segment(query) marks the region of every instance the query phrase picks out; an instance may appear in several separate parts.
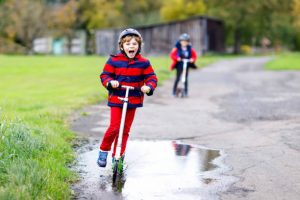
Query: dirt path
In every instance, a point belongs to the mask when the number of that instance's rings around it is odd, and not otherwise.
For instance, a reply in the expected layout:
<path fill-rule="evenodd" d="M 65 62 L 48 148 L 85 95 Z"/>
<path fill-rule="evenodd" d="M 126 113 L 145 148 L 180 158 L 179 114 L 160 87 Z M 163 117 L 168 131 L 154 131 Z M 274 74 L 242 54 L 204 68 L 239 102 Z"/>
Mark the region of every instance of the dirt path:
<path fill-rule="evenodd" d="M 172 80 L 165 82 L 163 86 L 158 88 L 154 97 L 147 98 L 144 108 L 138 110 L 131 132 L 130 140 L 160 140 L 166 141 L 177 140 L 186 143 L 220 150 L 227 155 L 222 158 L 228 169 L 222 171 L 211 185 L 222 183 L 224 187 L 211 187 L 206 191 L 217 194 L 210 196 L 203 196 L 204 193 L 191 191 L 190 199 L 229 199 L 298 199 L 300 195 L 300 155 L 300 72 L 280 72 L 264 71 L 261 66 L 271 58 L 240 58 L 234 60 L 218 62 L 202 70 L 193 71 L 190 75 L 189 98 L 181 99 L 171 97 Z M 72 129 L 81 135 L 89 139 L 88 144 L 78 150 L 84 154 L 95 150 L 108 124 L 108 109 L 104 104 L 89 107 L 79 113 L 87 113 L 81 116 L 75 114 Z M 95 198 L 112 199 L 139 199 L 142 197 L 128 198 L 133 196 L 116 194 L 112 191 L 106 190 L 97 197 L 95 189 L 91 189 Z M 91 198 L 89 188 L 93 182 L 74 186 L 78 199 Z M 89 173 L 88 164 L 77 167 L 87 176 Z M 93 164 L 97 157 L 93 154 L 92 172 L 97 166 Z M 96 171 L 91 177 L 95 177 L 100 173 Z M 167 199 L 167 195 L 158 199 Z"/>

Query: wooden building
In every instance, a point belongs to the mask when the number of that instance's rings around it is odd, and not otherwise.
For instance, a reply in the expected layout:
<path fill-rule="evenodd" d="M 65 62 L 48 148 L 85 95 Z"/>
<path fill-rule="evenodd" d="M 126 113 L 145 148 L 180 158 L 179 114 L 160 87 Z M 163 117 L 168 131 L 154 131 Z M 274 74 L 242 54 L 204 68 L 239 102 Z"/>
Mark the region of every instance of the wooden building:
<path fill-rule="evenodd" d="M 141 34 L 143 38 L 144 43 L 142 49 L 142 53 L 145 55 L 162 55 L 169 54 L 170 51 L 174 46 L 179 36 L 183 33 L 188 33 L 191 37 L 191 42 L 197 53 L 201 55 L 206 52 L 224 52 L 224 26 L 223 21 L 203 16 L 199 16 L 183 20 L 146 26 L 136 27 L 130 27 L 138 30 Z M 96 45 L 96 54 L 101 55 L 105 55 L 114 54 L 119 51 L 117 44 L 118 39 L 120 32 L 124 29 L 102 29 L 95 31 Z"/>

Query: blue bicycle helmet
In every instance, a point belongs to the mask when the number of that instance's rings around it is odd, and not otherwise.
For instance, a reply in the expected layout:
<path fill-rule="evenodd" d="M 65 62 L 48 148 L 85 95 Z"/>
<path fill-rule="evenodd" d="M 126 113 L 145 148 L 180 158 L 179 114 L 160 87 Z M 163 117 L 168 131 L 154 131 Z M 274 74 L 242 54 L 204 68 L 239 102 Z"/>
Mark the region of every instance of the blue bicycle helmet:
<path fill-rule="evenodd" d="M 184 33 L 180 35 L 179 40 L 180 41 L 190 41 L 190 35 L 186 33 Z"/>

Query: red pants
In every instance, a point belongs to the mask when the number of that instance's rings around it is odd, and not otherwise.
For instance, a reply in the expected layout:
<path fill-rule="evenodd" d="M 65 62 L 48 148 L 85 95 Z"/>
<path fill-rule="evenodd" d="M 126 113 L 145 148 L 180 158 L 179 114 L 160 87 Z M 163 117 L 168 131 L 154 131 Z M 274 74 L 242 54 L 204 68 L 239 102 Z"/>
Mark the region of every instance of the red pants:
<path fill-rule="evenodd" d="M 122 113 L 122 108 L 118 107 L 111 107 L 110 117 L 111 117 L 110 121 L 110 125 L 106 131 L 104 137 L 100 146 L 100 150 L 105 151 L 110 151 L 111 149 L 112 144 L 114 141 L 114 147 L 112 155 L 114 156 L 116 152 L 117 143 Z M 130 128 L 132 124 L 134 117 L 136 109 L 137 108 L 128 108 L 126 114 L 124 129 L 122 141 L 121 154 L 122 156 L 125 151 L 127 142 L 129 135 Z"/>

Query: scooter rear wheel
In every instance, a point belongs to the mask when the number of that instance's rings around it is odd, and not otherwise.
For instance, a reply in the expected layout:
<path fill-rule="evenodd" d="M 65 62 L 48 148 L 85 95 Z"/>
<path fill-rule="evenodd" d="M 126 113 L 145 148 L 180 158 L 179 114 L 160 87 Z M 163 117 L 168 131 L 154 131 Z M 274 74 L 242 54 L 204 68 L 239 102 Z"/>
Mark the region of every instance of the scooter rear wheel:
<path fill-rule="evenodd" d="M 184 92 L 182 89 L 180 96 L 182 98 L 184 98 L 185 97 Z"/>
<path fill-rule="evenodd" d="M 176 91 L 176 97 L 179 97 L 184 98 L 185 96 L 184 90 L 180 88 L 179 87 Z"/>

